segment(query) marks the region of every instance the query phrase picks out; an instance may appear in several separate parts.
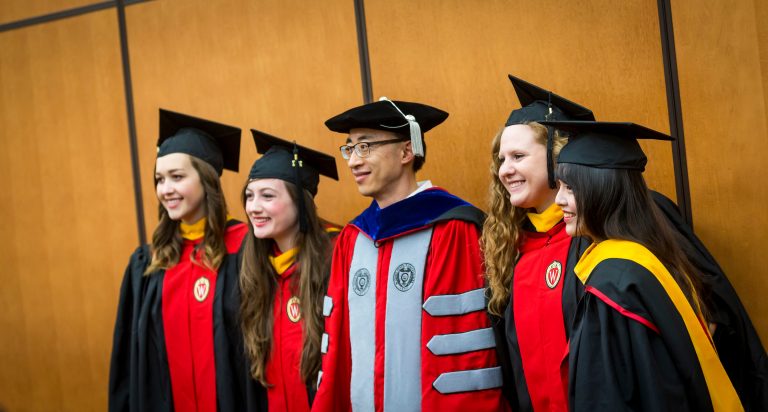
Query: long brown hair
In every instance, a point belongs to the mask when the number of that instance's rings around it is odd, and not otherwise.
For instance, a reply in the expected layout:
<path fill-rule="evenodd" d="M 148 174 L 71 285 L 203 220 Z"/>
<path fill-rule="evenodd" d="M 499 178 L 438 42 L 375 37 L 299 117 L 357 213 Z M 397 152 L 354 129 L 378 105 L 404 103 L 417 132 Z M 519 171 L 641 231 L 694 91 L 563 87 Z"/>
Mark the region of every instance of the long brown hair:
<path fill-rule="evenodd" d="M 323 222 L 318 216 L 313 197 L 305 190 L 300 194 L 296 186 L 289 182 L 284 182 L 295 206 L 299 196 L 303 194 L 308 225 L 306 233 L 298 232 L 296 242 L 298 249 L 297 259 L 298 269 L 292 277 L 290 286 L 299 298 L 302 320 L 303 336 L 300 372 L 304 382 L 316 376 L 320 369 L 321 363 L 320 347 L 323 324 L 322 306 L 330 268 L 331 241 L 324 229 Z M 241 300 L 240 309 L 240 319 L 246 352 L 251 362 L 250 371 L 252 377 L 264 385 L 269 385 L 266 379 L 266 367 L 272 347 L 273 315 L 273 306 L 277 288 L 277 274 L 268 258 L 272 252 L 273 240 L 256 238 L 253 231 L 253 225 L 249 223 L 250 230 L 245 239 L 240 277 Z M 243 193 L 243 204 L 245 204 L 245 187 Z"/>
<path fill-rule="evenodd" d="M 205 194 L 204 199 L 204 208 L 207 219 L 206 221 L 204 237 L 201 244 L 196 247 L 196 252 L 192 254 L 192 262 L 216 271 L 227 253 L 224 237 L 226 222 L 226 204 L 218 174 L 211 165 L 193 156 L 189 156 L 193 168 L 197 171 Z M 183 242 L 179 228 L 181 222 L 172 220 L 161 203 L 159 209 L 159 222 L 153 234 L 151 247 L 152 261 L 145 271 L 145 275 L 151 274 L 159 269 L 167 269 L 177 264 L 180 258 Z M 202 250 L 202 262 L 197 261 L 198 250 Z"/>
<path fill-rule="evenodd" d="M 501 129 L 495 136 L 492 142 L 490 171 L 491 177 L 491 182 L 489 186 L 489 212 L 483 225 L 483 229 L 480 241 L 484 256 L 485 269 L 490 295 L 488 306 L 488 312 L 501 317 L 510 297 L 514 266 L 519 255 L 519 249 L 523 240 L 522 235 L 522 225 L 526 217 L 527 209 L 518 208 L 511 205 L 508 193 L 498 176 L 501 161 L 499 155 L 502 134 L 504 129 Z M 533 129 L 537 143 L 546 146 L 547 136 L 547 127 L 535 122 L 524 123 Z M 555 131 L 554 135 L 552 155 L 554 160 L 567 142 L 567 138 Z"/>
<path fill-rule="evenodd" d="M 578 224 L 579 235 L 584 235 L 595 241 L 614 239 L 634 241 L 642 245 L 652 252 L 664 265 L 678 284 L 693 307 L 706 316 L 707 312 L 701 299 L 702 286 L 693 266 L 681 248 L 675 233 L 652 198 L 641 172 L 637 170 L 617 169 L 600 169 L 574 164 L 559 164 L 557 170 L 557 178 L 569 186 L 575 196 Z"/>

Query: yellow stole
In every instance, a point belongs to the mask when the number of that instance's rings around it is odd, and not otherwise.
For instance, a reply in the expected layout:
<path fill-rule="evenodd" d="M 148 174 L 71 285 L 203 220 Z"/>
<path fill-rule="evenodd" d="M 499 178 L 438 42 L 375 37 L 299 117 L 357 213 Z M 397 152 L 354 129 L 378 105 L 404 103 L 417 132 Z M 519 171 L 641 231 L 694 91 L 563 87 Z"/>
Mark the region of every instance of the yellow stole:
<path fill-rule="evenodd" d="M 714 411 L 744 411 L 740 400 L 732 384 L 721 363 L 713 345 L 709 331 L 704 327 L 705 323 L 701 316 L 695 312 L 682 291 L 672 276 L 662 263 L 645 247 L 635 242 L 610 239 L 599 243 L 593 243 L 584 253 L 574 269 L 577 276 L 585 284 L 595 267 L 604 260 L 611 258 L 618 258 L 634 261 L 652 273 L 657 279 L 673 303 L 684 322 L 700 363 L 710 395 Z"/>
<path fill-rule="evenodd" d="M 543 212 L 539 214 L 537 213 L 527 213 L 528 218 L 535 228 L 537 232 L 541 233 L 546 232 L 549 230 L 562 220 L 564 214 L 561 208 L 557 204 L 553 203 Z"/>
<path fill-rule="evenodd" d="M 185 239 L 194 241 L 203 237 L 205 233 L 205 228 L 207 219 L 204 217 L 192 224 L 187 224 L 182 221 L 180 224 L 180 228 L 181 236 Z"/>
<path fill-rule="evenodd" d="M 180 228 L 181 236 L 185 239 L 193 241 L 204 237 L 207 219 L 208 218 L 204 217 L 192 224 L 187 224 L 182 221 L 180 224 Z M 233 219 L 233 217 L 228 214 L 226 216 L 226 221 Z"/>
<path fill-rule="evenodd" d="M 294 263 L 299 250 L 297 246 L 293 248 L 284 252 L 278 256 L 269 256 L 270 262 L 277 273 L 281 275 L 287 271 Z"/>

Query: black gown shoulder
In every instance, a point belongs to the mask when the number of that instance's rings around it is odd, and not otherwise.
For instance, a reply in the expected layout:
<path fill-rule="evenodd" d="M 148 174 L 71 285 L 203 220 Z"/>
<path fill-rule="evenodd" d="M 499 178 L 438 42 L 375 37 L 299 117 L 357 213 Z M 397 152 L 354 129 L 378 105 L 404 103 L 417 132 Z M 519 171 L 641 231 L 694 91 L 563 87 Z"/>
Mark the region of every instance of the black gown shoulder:
<path fill-rule="evenodd" d="M 149 246 L 145 245 L 136 249 L 131 256 L 122 281 L 114 332 L 109 384 L 109 411 L 173 411 L 170 377 L 166 355 L 162 318 L 161 298 L 164 270 L 145 276 L 144 271 L 148 267 L 151 257 Z"/>
<path fill-rule="evenodd" d="M 709 320 L 717 325 L 713 338 L 720 359 L 743 404 L 745 411 L 768 411 L 768 356 L 747 312 L 726 275 L 715 259 L 681 216 L 677 205 L 659 192 L 651 191 L 652 197 L 664 216 L 680 237 L 680 244 L 687 257 L 696 268 L 705 289 L 702 298 L 707 306 Z"/>
<path fill-rule="evenodd" d="M 569 359 L 569 405 L 572 411 L 624 410 L 649 411 L 709 411 L 713 410 L 708 387 L 687 328 L 682 317 L 662 286 L 648 270 L 636 262 L 624 259 L 608 259 L 596 265 L 586 284 L 590 290 L 579 303 L 571 337 Z"/>

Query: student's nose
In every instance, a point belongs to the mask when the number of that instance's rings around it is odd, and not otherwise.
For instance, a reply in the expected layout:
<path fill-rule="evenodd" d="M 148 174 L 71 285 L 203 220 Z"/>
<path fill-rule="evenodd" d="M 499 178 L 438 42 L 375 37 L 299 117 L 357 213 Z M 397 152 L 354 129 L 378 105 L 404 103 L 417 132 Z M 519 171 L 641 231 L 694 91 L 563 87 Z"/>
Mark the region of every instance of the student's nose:
<path fill-rule="evenodd" d="M 512 165 L 507 161 L 506 160 L 500 165 L 498 173 L 498 177 L 502 178 L 502 177 L 511 175 L 514 173 L 514 169 Z"/>

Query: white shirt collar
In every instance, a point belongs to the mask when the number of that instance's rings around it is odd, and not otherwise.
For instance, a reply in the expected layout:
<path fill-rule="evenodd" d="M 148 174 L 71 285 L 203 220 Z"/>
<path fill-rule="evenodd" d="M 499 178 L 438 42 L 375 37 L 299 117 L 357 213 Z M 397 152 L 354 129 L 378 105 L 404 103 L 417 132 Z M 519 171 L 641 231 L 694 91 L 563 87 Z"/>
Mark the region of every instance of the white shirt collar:
<path fill-rule="evenodd" d="M 408 197 L 411 197 L 423 191 L 433 187 L 433 186 L 430 180 L 424 180 L 426 181 L 417 182 L 418 187 L 415 191 L 408 195 Z"/>

